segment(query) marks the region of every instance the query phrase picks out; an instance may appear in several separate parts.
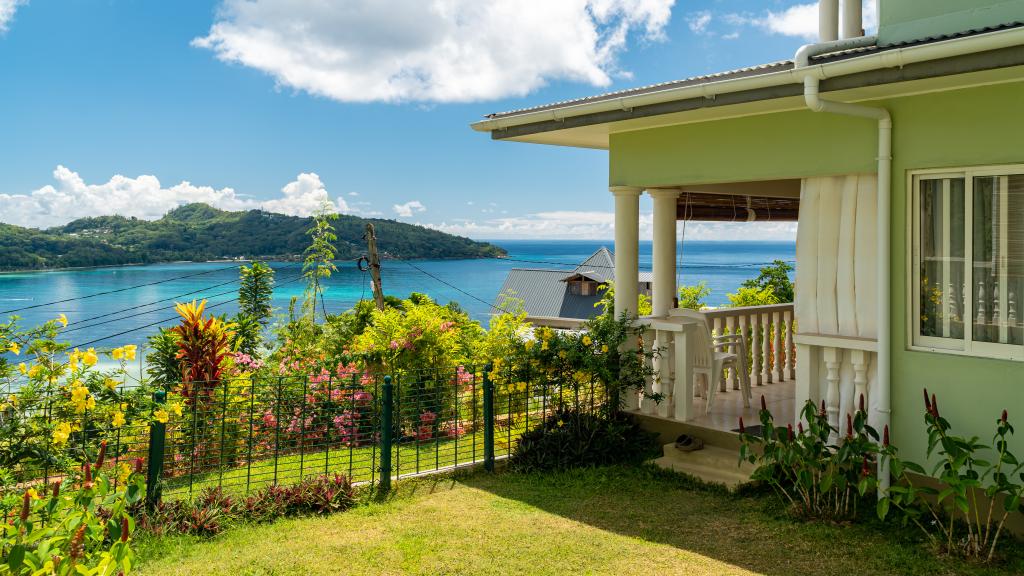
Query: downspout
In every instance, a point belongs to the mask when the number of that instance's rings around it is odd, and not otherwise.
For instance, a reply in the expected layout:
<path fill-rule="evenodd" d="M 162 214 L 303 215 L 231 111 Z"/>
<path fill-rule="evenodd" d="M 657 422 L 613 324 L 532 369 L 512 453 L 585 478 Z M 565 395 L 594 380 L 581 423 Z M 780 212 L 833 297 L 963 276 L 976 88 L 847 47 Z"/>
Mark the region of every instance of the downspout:
<path fill-rule="evenodd" d="M 826 76 L 821 67 L 810 67 L 809 62 L 814 55 L 874 44 L 877 37 L 863 37 L 801 47 L 794 60 L 796 68 L 809 68 L 808 73 L 804 77 L 804 96 L 807 107 L 813 111 L 851 116 L 876 120 L 878 125 L 877 190 L 877 233 L 878 255 L 877 286 L 877 378 L 876 383 L 879 420 L 876 427 L 883 429 L 890 425 L 891 405 L 890 368 L 891 364 L 891 325 L 890 262 L 891 258 L 890 209 L 892 159 L 892 120 L 889 111 L 885 108 L 838 102 L 821 99 L 819 93 L 820 80 Z M 889 488 L 889 465 L 884 459 L 878 459 L 879 497 Z"/>

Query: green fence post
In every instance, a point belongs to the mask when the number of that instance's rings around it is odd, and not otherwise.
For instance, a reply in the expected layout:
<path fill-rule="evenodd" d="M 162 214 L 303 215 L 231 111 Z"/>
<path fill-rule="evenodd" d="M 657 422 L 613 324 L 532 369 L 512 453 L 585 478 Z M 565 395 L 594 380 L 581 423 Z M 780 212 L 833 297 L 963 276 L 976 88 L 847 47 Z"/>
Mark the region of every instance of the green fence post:
<path fill-rule="evenodd" d="M 147 463 L 146 504 L 147 508 L 152 511 L 160 500 L 162 488 L 161 483 L 164 461 L 166 437 L 166 424 L 154 421 L 150 425 L 150 433 L 148 446 Z M 153 401 L 158 405 L 163 405 L 166 401 L 166 392 L 161 389 L 153 393 Z"/>
<path fill-rule="evenodd" d="M 391 485 L 391 462 L 393 439 L 393 385 L 391 376 L 384 376 L 381 422 L 381 446 L 379 491 L 384 492 L 390 491 Z"/>
<path fill-rule="evenodd" d="M 493 365 L 489 364 L 484 368 L 483 379 L 483 408 L 484 430 L 484 467 L 486 471 L 493 472 L 495 463 L 494 446 L 494 429 L 495 425 L 494 410 L 494 391 L 490 376 Z"/>

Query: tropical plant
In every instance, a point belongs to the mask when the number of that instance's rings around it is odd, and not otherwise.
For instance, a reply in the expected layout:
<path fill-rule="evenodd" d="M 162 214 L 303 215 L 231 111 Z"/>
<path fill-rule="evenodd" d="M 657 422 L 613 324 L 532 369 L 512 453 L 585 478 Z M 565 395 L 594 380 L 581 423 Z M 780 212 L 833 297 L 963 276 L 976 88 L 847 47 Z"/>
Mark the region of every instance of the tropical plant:
<path fill-rule="evenodd" d="M 86 461 L 77 475 L 69 475 L 50 486 L 38 486 L 24 491 L 19 512 L 11 523 L 3 525 L 0 534 L 0 550 L 2 554 L 0 574 L 108 575 L 130 573 L 136 556 L 131 547 L 131 538 L 135 525 L 130 511 L 139 505 L 146 493 L 141 459 L 121 482 L 115 482 L 104 466 L 104 444 L 94 462 Z"/>
<path fill-rule="evenodd" d="M 1024 495 L 1024 465 L 1009 449 L 1009 441 L 1014 431 L 1005 409 L 996 420 L 992 446 L 981 443 L 977 437 L 965 438 L 950 434 L 951 425 L 940 413 L 936 397 L 924 390 L 925 418 L 928 435 L 928 457 L 939 456 L 929 475 L 921 465 L 899 459 L 886 438 L 883 456 L 890 464 L 892 475 L 898 481 L 890 486 L 878 503 L 878 516 L 884 519 L 892 509 L 898 511 L 903 522 L 915 524 L 933 544 L 949 552 L 991 561 L 1005 525 L 1010 516 L 1021 512 Z M 929 476 L 941 484 L 939 490 L 923 483 L 912 475 Z"/>
<path fill-rule="evenodd" d="M 757 290 L 758 292 L 768 289 L 773 293 L 776 303 L 788 303 L 794 301 L 794 286 L 788 275 L 795 269 L 792 265 L 783 260 L 776 259 L 769 265 L 760 268 L 759 274 L 756 278 L 747 280 L 742 283 L 741 287 Z"/>
<path fill-rule="evenodd" d="M 206 300 L 200 302 L 178 303 L 175 308 L 181 319 L 180 324 L 170 329 L 178 341 L 178 351 L 175 357 L 179 362 L 182 379 L 181 393 L 186 398 L 190 405 L 196 401 L 208 400 L 221 377 L 230 349 L 234 326 L 215 317 L 204 317 Z"/>
<path fill-rule="evenodd" d="M 820 519 L 843 520 L 855 517 L 860 499 L 877 488 L 875 465 L 880 450 L 878 434 L 868 423 L 862 395 L 855 415 L 847 414 L 844 432 L 830 425 L 824 403 L 818 409 L 811 400 L 805 404 L 796 431 L 790 423 L 785 428 L 777 427 L 762 395 L 759 416 L 761 428 L 757 434 L 747 433 L 743 419 L 739 420 L 741 446 L 739 459 L 758 465 L 751 477 L 767 484 L 800 516 Z"/>
<path fill-rule="evenodd" d="M 241 266 L 240 271 L 239 308 L 240 314 L 253 319 L 262 326 L 266 325 L 273 313 L 271 302 L 274 283 L 274 270 L 265 263 L 257 261 L 250 266 Z"/>
<path fill-rule="evenodd" d="M 708 308 L 704 299 L 711 294 L 711 289 L 707 286 L 706 281 L 702 280 L 695 285 L 685 285 L 679 288 L 679 302 L 678 307 L 698 311 Z"/>
<path fill-rule="evenodd" d="M 311 239 L 310 245 L 305 249 L 305 259 L 303 265 L 303 274 L 307 284 L 304 294 L 302 308 L 303 316 L 311 322 L 315 322 L 317 300 L 319 299 L 325 316 L 327 312 L 322 300 L 323 286 L 323 281 L 329 278 L 333 272 L 337 270 L 334 261 L 337 251 L 334 243 L 337 238 L 332 222 L 338 219 L 338 214 L 332 211 L 331 205 L 325 202 L 314 215 L 312 226 L 307 232 Z"/>
<path fill-rule="evenodd" d="M 180 362 L 177 355 L 179 351 L 178 338 L 176 334 L 171 328 L 160 328 L 147 339 L 146 372 L 153 382 L 166 390 L 181 382 L 183 378 Z"/>

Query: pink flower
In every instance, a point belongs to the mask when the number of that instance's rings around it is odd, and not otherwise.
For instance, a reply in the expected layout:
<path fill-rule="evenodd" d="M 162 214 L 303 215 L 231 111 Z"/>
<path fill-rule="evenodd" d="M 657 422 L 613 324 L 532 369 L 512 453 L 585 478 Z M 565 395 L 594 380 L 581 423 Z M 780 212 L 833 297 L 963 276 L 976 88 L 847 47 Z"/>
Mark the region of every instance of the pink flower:
<path fill-rule="evenodd" d="M 392 340 L 390 343 L 390 349 L 395 350 L 397 350 L 400 346 L 399 342 L 395 341 L 397 340 Z"/>

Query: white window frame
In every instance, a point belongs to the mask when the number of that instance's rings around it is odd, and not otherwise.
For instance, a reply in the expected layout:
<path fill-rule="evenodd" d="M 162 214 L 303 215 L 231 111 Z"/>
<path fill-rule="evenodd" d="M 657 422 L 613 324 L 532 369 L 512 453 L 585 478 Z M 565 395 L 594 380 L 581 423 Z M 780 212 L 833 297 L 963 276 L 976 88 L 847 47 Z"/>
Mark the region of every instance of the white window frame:
<path fill-rule="evenodd" d="M 908 201 L 907 231 L 910 236 L 911 251 L 907 269 L 911 281 L 908 285 L 907 344 L 909 349 L 960 355 L 1024 361 L 1024 344 L 1005 344 L 975 341 L 973 319 L 976 312 L 974 293 L 973 231 L 974 179 L 978 177 L 994 177 L 1016 175 L 1024 175 L 1024 165 L 1003 165 L 909 171 L 907 179 Z M 919 182 L 927 179 L 964 178 L 964 280 L 969 297 L 965 303 L 967 307 L 964 314 L 964 334 L 962 340 L 922 335 L 920 331 L 920 258 L 921 254 L 920 237 L 920 195 Z M 1001 302 L 1007 302 L 1007 294 L 1001 294 Z M 1007 291 L 1004 285 L 1000 291 Z"/>

